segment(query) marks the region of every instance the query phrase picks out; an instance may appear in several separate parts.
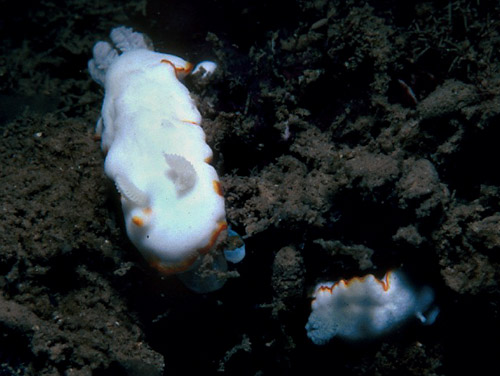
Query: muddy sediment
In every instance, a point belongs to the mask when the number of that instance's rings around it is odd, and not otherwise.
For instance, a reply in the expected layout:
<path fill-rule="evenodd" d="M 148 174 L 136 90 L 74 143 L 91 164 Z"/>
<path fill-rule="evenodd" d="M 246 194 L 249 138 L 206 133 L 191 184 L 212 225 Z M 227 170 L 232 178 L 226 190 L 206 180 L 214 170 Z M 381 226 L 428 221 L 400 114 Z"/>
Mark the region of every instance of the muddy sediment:
<path fill-rule="evenodd" d="M 0 21 L 0 30 L 7 36 L 1 44 L 0 117 L 1 194 L 0 257 L 0 375 L 161 375 L 193 372 L 239 374 L 295 374 L 330 368 L 332 373 L 350 375 L 450 375 L 462 371 L 499 370 L 495 357 L 499 350 L 500 176 L 497 171 L 500 110 L 500 7 L 497 2 L 445 2 L 303 1 L 287 2 L 287 14 L 275 18 L 284 2 L 244 2 L 237 6 L 214 2 L 127 2 L 119 7 L 100 2 L 34 2 L 27 8 L 12 4 Z M 103 90 L 91 80 L 85 68 L 95 42 L 106 38 L 111 28 L 123 23 L 149 35 L 159 51 L 178 54 L 194 62 L 206 59 L 218 61 L 219 69 L 208 84 L 186 80 L 203 116 L 203 124 L 225 192 L 228 222 L 245 238 L 248 255 L 222 290 L 206 295 L 192 294 L 174 278 L 165 278 L 152 271 L 127 239 L 113 186 L 102 173 L 103 156 L 92 132 L 102 104 Z M 434 325 L 423 327 L 413 321 L 390 335 L 367 343 L 346 343 L 336 339 L 321 348 L 310 343 L 304 328 L 310 309 L 310 292 L 317 282 L 373 273 L 380 276 L 392 268 L 402 268 L 415 284 L 433 286 L 441 312 Z"/>

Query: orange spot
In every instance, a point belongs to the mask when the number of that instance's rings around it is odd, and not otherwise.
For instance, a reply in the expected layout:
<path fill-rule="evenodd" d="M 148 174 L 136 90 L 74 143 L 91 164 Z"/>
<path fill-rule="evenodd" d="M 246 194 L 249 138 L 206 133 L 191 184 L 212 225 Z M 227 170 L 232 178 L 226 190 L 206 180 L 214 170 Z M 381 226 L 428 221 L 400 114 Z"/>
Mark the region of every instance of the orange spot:
<path fill-rule="evenodd" d="M 388 291 L 390 287 L 389 279 L 391 274 L 392 274 L 392 271 L 390 271 L 386 273 L 383 280 L 379 280 L 376 278 L 375 277 L 375 281 L 381 284 L 384 291 Z"/>
<path fill-rule="evenodd" d="M 188 270 L 194 263 L 197 260 L 198 256 L 196 253 L 185 260 L 181 262 L 172 264 L 167 264 L 169 265 L 163 263 L 159 260 L 155 258 L 154 260 L 150 260 L 149 262 L 152 267 L 161 273 L 165 275 L 170 275 L 180 273 Z"/>
<path fill-rule="evenodd" d="M 144 221 L 141 217 L 137 216 L 133 216 L 132 219 L 132 221 L 136 226 L 141 227 L 144 225 Z"/>
<path fill-rule="evenodd" d="M 320 286 L 318 290 L 321 292 L 326 292 L 324 291 L 331 293 L 332 293 L 333 287 L 336 285 L 334 285 L 330 287 L 326 286 Z"/>
<path fill-rule="evenodd" d="M 217 223 L 217 227 L 213 232 L 207 245 L 197 251 L 201 254 L 205 254 L 209 252 L 216 244 L 220 235 L 228 228 L 227 222 L 224 220 Z"/>
<path fill-rule="evenodd" d="M 195 125 L 199 125 L 197 122 L 189 120 L 181 120 L 182 122 Z"/>
<path fill-rule="evenodd" d="M 152 208 L 148 207 L 146 208 L 145 208 L 141 211 L 146 215 L 151 215 L 152 213 Z"/>
<path fill-rule="evenodd" d="M 388 271 L 382 280 L 377 279 L 377 278 L 370 274 L 362 277 L 354 277 L 348 280 L 340 280 L 332 285 L 331 287 L 327 286 L 323 286 L 323 285 L 318 288 L 318 291 L 325 292 L 333 293 L 334 289 L 341 284 L 347 287 L 355 283 L 363 283 L 368 276 L 373 276 L 376 283 L 380 284 L 384 291 L 388 291 L 390 289 L 390 285 L 389 278 L 393 271 Z"/>
<path fill-rule="evenodd" d="M 219 196 L 223 197 L 223 193 L 221 185 L 219 181 L 215 180 L 213 180 L 213 184 L 214 190 Z"/>
<path fill-rule="evenodd" d="M 210 164 L 212 161 L 212 157 L 210 156 L 204 159 L 204 161 L 205 163 Z"/>
<path fill-rule="evenodd" d="M 188 62 L 187 62 L 185 67 L 182 67 L 176 68 L 176 72 L 177 72 L 180 74 L 187 75 L 193 70 L 194 66 L 192 63 Z"/>
<path fill-rule="evenodd" d="M 192 63 L 188 62 L 185 63 L 187 64 L 183 67 L 177 67 L 170 61 L 166 59 L 163 59 L 159 62 L 171 65 L 173 68 L 177 78 L 182 78 L 189 74 L 192 70 L 194 66 L 193 65 Z"/>
<path fill-rule="evenodd" d="M 175 71 L 175 65 L 173 63 L 166 59 L 163 59 L 159 62 L 171 65 L 174 69 Z"/>
<path fill-rule="evenodd" d="M 180 273 L 188 270 L 195 262 L 198 258 L 200 254 L 205 254 L 211 250 L 217 243 L 221 234 L 226 230 L 228 226 L 226 221 L 222 220 L 217 223 L 217 227 L 211 235 L 209 243 L 204 247 L 198 250 L 198 252 L 188 257 L 183 261 L 177 263 L 167 264 L 164 263 L 155 257 L 148 257 L 148 261 L 151 266 L 152 267 L 161 273 L 165 275 L 170 275 Z"/>

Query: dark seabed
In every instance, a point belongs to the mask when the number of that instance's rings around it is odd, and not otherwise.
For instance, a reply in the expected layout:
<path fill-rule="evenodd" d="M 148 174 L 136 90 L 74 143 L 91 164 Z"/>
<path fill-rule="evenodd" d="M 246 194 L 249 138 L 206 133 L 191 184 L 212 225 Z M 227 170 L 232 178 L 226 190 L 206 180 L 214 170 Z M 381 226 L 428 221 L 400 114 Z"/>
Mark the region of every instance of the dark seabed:
<path fill-rule="evenodd" d="M 0 6 L 0 203 L 0 375 L 184 375 L 188 374 L 273 375 L 316 374 L 325 368 L 333 375 L 500 375 L 500 304 L 499 279 L 500 247 L 500 3 L 496 1 L 300 1 L 60 1 L 1 1 Z M 233 228 L 246 238 L 247 258 L 231 269 L 240 274 L 215 293 L 198 295 L 186 290 L 175 278 L 162 277 L 152 270 L 128 241 L 114 187 L 103 174 L 103 156 L 93 134 L 104 92 L 88 75 L 87 64 L 94 42 L 106 39 L 113 26 L 127 25 L 150 36 L 158 51 L 176 54 L 195 63 L 208 58 L 217 62 L 220 68 L 207 86 L 186 78 L 185 84 L 196 99 L 225 193 L 227 217 Z M 325 346 L 316 346 L 306 337 L 305 325 L 310 312 L 310 292 L 317 282 L 375 273 L 378 277 L 393 268 L 401 268 L 417 286 L 432 285 L 441 311 L 434 325 L 424 326 L 414 319 L 387 336 L 359 344 L 335 339 Z"/>

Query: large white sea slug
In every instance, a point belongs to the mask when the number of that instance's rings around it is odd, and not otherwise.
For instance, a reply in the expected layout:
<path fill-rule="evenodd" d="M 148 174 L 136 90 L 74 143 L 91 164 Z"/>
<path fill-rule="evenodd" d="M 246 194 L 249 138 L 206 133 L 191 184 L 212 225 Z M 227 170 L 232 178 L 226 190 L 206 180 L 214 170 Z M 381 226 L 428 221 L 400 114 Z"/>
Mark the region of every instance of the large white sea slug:
<path fill-rule="evenodd" d="M 153 267 L 165 274 L 177 274 L 188 287 L 198 292 L 205 292 L 219 289 L 225 281 L 217 271 L 226 271 L 226 262 L 222 252 L 217 252 L 206 259 L 216 273 L 198 272 L 204 256 L 216 248 L 227 236 L 224 201 L 217 173 L 211 165 L 212 151 L 205 141 L 205 135 L 200 125 L 202 119 L 187 88 L 178 80 L 193 71 L 192 64 L 176 56 L 152 51 L 152 46 L 143 35 L 125 27 L 117 27 L 110 33 L 111 43 L 98 41 L 93 50 L 93 58 L 89 62 L 89 71 L 94 80 L 104 86 L 105 94 L 101 115 L 96 127 L 96 132 L 102 139 L 101 147 L 106 155 L 104 167 L 106 175 L 114 181 L 121 196 L 121 200 L 128 236 L 132 242 Z M 214 70 L 214 63 L 206 63 L 205 73 Z"/>
<path fill-rule="evenodd" d="M 336 336 L 349 340 L 357 340 L 370 339 L 388 332 L 412 317 L 416 317 L 426 324 L 432 324 L 439 312 L 436 307 L 431 308 L 434 296 L 433 291 L 428 287 L 417 289 L 409 284 L 401 271 L 390 271 L 380 280 L 370 274 L 364 277 L 338 281 L 321 283 L 316 286 L 311 306 L 312 310 L 306 328 L 308 337 L 317 345 L 325 344 Z M 428 316 L 423 315 L 427 310 Z"/>

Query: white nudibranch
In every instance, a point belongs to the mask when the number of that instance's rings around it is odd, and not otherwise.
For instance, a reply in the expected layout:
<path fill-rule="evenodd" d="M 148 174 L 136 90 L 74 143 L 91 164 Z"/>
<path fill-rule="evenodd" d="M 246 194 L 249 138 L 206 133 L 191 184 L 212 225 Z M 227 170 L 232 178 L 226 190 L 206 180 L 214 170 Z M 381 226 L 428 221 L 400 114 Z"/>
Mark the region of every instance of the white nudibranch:
<path fill-rule="evenodd" d="M 353 278 L 349 280 L 341 280 L 335 283 L 331 282 L 320 283 L 316 287 L 311 305 L 312 311 L 306 324 L 307 336 L 317 345 L 324 345 L 336 336 L 349 340 L 360 340 L 373 338 L 390 331 L 412 317 L 416 317 L 424 323 L 428 325 L 433 323 L 439 311 L 437 307 L 431 307 L 434 297 L 433 291 L 428 287 L 417 289 L 409 284 L 401 271 L 390 271 L 380 280 L 370 274 L 361 278 Z M 427 317 L 423 315 L 427 312 Z"/>
<path fill-rule="evenodd" d="M 201 117 L 188 90 L 179 80 L 191 72 L 194 65 L 176 56 L 154 52 L 151 44 L 144 35 L 125 27 L 117 27 L 110 32 L 111 43 L 99 41 L 93 48 L 93 57 L 88 64 L 89 72 L 94 80 L 104 86 L 105 94 L 101 116 L 97 123 L 96 132 L 101 138 L 101 148 L 106 154 L 104 167 L 106 175 L 113 180 L 120 194 L 128 237 L 154 268 L 165 274 L 176 274 L 191 289 L 197 292 L 206 292 L 218 289 L 225 283 L 227 266 L 221 244 L 225 243 L 228 227 L 225 216 L 224 198 L 217 173 L 211 165 L 212 151 L 205 141 L 205 135 L 201 127 Z M 204 62 L 201 66 L 203 79 L 215 69 L 215 63 Z M 244 257 L 244 248 L 238 251 L 239 258 Z"/>

